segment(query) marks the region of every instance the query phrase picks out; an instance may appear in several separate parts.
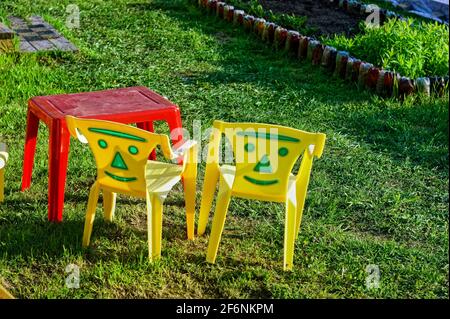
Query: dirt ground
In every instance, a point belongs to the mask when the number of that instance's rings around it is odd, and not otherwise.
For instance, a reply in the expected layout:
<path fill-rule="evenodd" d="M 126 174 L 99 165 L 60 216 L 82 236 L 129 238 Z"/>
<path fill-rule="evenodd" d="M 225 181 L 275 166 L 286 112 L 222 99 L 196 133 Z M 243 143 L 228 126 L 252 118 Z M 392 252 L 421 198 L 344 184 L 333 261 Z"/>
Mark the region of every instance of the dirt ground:
<path fill-rule="evenodd" d="M 259 0 L 263 7 L 271 10 L 275 13 L 282 13 L 299 15 L 300 16 L 308 16 L 307 25 L 318 29 L 316 35 L 321 35 L 344 34 L 348 36 L 352 36 L 360 31 L 358 25 L 361 20 L 361 16 L 348 13 L 342 9 L 329 4 L 329 0 Z"/>

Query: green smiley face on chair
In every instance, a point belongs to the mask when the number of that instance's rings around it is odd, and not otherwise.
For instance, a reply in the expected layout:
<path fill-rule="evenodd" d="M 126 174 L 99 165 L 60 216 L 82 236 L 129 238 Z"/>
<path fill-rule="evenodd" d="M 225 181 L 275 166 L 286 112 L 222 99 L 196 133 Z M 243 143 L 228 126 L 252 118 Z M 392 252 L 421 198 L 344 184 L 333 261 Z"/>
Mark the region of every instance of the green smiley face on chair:
<path fill-rule="evenodd" d="M 96 128 L 89 128 L 89 131 L 105 136 L 104 138 L 100 137 L 97 142 L 98 146 L 103 150 L 111 154 L 108 154 L 108 157 L 112 157 L 111 161 L 109 165 L 111 169 L 104 171 L 106 175 L 115 180 L 121 182 L 133 182 L 137 180 L 137 177 L 131 176 L 120 176 L 111 172 L 114 171 L 121 172 L 122 174 L 126 172 L 129 173 L 131 171 L 124 158 L 124 153 L 128 153 L 128 155 L 135 156 L 139 154 L 139 148 L 135 145 L 126 145 L 126 141 L 147 142 L 144 138 L 126 133 L 108 129 Z M 118 150 L 113 150 L 109 149 L 109 145 L 106 136 L 124 139 L 124 143 L 123 147 Z"/>
<path fill-rule="evenodd" d="M 277 155 L 279 160 L 279 165 L 284 163 L 282 159 L 287 157 L 289 154 L 289 147 L 293 147 L 292 143 L 300 143 L 299 139 L 283 135 L 266 133 L 246 132 L 238 132 L 237 135 L 242 136 L 246 136 L 253 139 L 244 144 L 244 152 L 251 153 L 257 151 L 257 143 L 265 143 L 259 139 L 270 140 L 276 140 L 279 146 Z M 250 183 L 260 186 L 270 186 L 278 183 L 280 179 L 265 179 L 264 176 L 268 174 L 272 175 L 276 175 L 277 172 L 271 162 L 268 154 L 265 154 L 257 160 L 257 162 L 253 168 L 254 176 L 244 175 L 244 179 Z"/>

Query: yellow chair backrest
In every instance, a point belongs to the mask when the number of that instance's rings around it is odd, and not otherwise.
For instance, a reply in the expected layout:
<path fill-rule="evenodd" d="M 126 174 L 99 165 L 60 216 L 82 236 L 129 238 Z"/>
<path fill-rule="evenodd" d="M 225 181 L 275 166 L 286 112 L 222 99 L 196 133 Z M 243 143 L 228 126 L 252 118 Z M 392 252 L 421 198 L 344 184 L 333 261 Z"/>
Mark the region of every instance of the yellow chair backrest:
<path fill-rule="evenodd" d="M 145 169 L 149 154 L 155 147 L 160 146 L 165 157 L 170 159 L 171 155 L 171 148 L 169 139 L 166 135 L 151 133 L 134 127 L 112 122 L 87 119 L 83 119 L 67 116 L 66 119 L 67 125 L 72 136 L 77 138 L 84 143 L 88 143 L 94 155 L 97 166 L 97 180 L 103 188 L 108 188 L 113 191 L 143 197 L 145 197 L 146 188 Z"/>
<path fill-rule="evenodd" d="M 213 127 L 214 131 L 211 138 L 207 165 L 219 165 L 222 134 L 231 145 L 236 169 L 232 192 L 242 197 L 253 199 L 285 201 L 286 197 L 290 175 L 299 157 L 307 153 L 318 157 L 322 156 L 325 140 L 325 135 L 320 133 L 311 133 L 287 127 L 267 124 L 247 123 L 228 123 L 220 121 L 215 121 Z"/>

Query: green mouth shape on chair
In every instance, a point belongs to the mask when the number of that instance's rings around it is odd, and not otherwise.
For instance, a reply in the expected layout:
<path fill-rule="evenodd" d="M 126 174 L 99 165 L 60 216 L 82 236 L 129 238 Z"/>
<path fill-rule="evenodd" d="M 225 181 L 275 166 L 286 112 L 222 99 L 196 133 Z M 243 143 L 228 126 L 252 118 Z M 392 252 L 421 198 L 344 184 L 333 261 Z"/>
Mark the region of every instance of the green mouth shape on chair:
<path fill-rule="evenodd" d="M 137 180 L 137 178 L 135 177 L 121 177 L 113 174 L 107 171 L 105 171 L 105 174 L 110 177 L 118 181 L 123 182 L 132 182 Z"/>
<path fill-rule="evenodd" d="M 244 176 L 244 177 L 247 181 L 257 185 L 264 186 L 268 186 L 273 185 L 279 182 L 277 181 L 279 180 L 260 180 L 252 178 L 248 176 Z"/>

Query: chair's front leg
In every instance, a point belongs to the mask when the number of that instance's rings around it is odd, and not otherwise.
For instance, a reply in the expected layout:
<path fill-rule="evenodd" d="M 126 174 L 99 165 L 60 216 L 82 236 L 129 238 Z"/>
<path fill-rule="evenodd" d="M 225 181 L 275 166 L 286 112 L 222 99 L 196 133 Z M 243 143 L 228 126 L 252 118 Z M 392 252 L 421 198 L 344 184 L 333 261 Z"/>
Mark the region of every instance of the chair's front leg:
<path fill-rule="evenodd" d="M 218 247 L 220 242 L 229 205 L 231 197 L 231 190 L 223 179 L 221 178 L 219 187 L 219 191 L 217 199 L 216 207 L 214 215 L 211 233 L 208 246 L 207 256 L 206 260 L 210 263 L 214 263 L 217 255 Z"/>
<path fill-rule="evenodd" d="M 4 200 L 4 169 L 0 169 L 0 202 L 3 202 Z"/>
<path fill-rule="evenodd" d="M 301 222 L 308 188 L 313 159 L 311 155 L 305 152 L 305 157 L 302 161 L 298 174 L 296 184 L 296 238 L 297 240 L 300 230 Z"/>
<path fill-rule="evenodd" d="M 214 196 L 218 179 L 219 179 L 219 170 L 217 165 L 213 163 L 214 164 L 207 164 L 206 169 L 202 194 L 199 216 L 198 225 L 198 230 L 197 232 L 199 236 L 203 235 L 205 233 Z"/>
<path fill-rule="evenodd" d="M 293 264 L 293 260 L 295 244 L 296 232 L 296 205 L 291 201 L 287 198 L 286 207 L 285 225 L 284 242 L 284 267 L 283 265 L 284 270 L 292 270 Z"/>
<path fill-rule="evenodd" d="M 100 189 L 98 182 L 95 182 L 91 188 L 89 196 L 88 203 L 85 220 L 85 224 L 83 238 L 83 242 L 82 246 L 84 247 L 88 247 L 90 242 L 90 239 L 92 231 L 98 200 Z"/>
<path fill-rule="evenodd" d="M 116 203 L 116 197 L 117 197 L 116 193 L 108 191 L 104 190 L 106 191 L 103 191 L 103 199 L 104 215 L 104 219 L 107 221 L 112 222 L 114 215 Z"/>
<path fill-rule="evenodd" d="M 194 240 L 195 220 L 196 195 L 196 179 L 192 177 L 184 177 L 184 191 L 186 211 L 187 231 L 187 236 L 189 240 Z"/>
<path fill-rule="evenodd" d="M 187 236 L 189 240 L 194 240 L 195 224 L 196 198 L 196 191 L 197 169 L 197 162 L 198 146 L 196 145 L 189 149 L 189 151 L 185 169 L 182 175 L 183 179 L 184 192 L 185 198 L 186 213 L 187 225 Z"/>
<path fill-rule="evenodd" d="M 147 194 L 147 216 L 148 238 L 148 244 L 149 260 L 151 261 L 160 259 L 161 255 L 162 228 L 163 199 L 157 194 Z"/>

